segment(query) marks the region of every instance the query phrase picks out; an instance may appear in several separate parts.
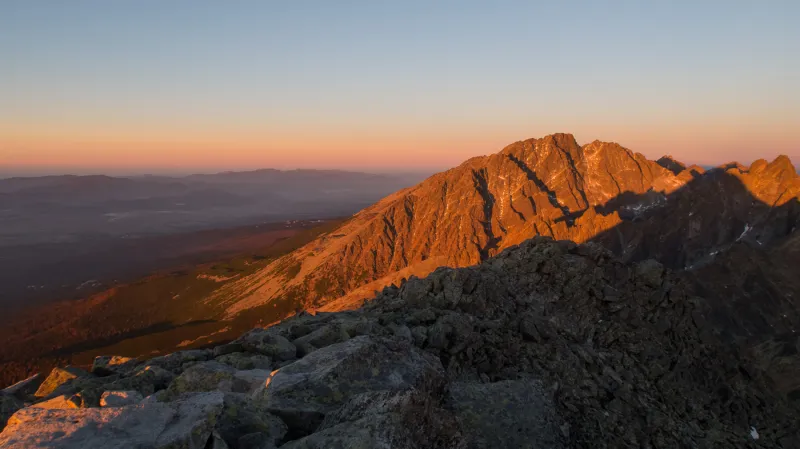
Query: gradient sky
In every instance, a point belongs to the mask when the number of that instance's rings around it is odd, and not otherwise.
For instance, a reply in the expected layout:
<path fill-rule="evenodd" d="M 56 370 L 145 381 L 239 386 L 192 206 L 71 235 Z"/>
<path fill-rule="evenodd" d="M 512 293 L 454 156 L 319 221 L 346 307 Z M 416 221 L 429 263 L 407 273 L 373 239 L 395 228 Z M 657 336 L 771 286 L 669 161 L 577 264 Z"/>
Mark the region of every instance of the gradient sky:
<path fill-rule="evenodd" d="M 583 1 L 246 1 L 152 0 L 122 1 L 0 0 L 0 171 L 210 171 L 272 167 L 346 168 L 372 170 L 446 168 L 472 156 L 495 152 L 513 141 L 558 132 L 572 132 L 581 144 L 596 139 L 614 141 L 653 158 L 669 153 L 687 162 L 709 164 L 786 154 L 800 163 L 800 7 L 799 1 Z"/>

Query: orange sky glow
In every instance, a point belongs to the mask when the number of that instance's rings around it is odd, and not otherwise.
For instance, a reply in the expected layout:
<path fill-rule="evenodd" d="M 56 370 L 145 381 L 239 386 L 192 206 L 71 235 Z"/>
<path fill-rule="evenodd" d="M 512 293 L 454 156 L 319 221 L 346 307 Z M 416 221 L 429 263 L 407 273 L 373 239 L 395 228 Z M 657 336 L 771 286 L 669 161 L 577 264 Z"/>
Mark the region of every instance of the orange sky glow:
<path fill-rule="evenodd" d="M 208 172 L 270 168 L 330 168 L 374 171 L 446 169 L 474 156 L 493 153 L 516 141 L 561 132 L 573 133 L 579 143 L 611 140 L 653 159 L 668 154 L 684 162 L 710 165 L 787 155 L 800 166 L 800 43 L 797 19 L 800 3 L 786 1 L 768 7 L 756 2 L 587 2 L 579 8 L 564 2 L 459 2 L 458 9 L 444 2 L 282 2 L 252 2 L 234 7 L 224 2 L 176 0 L 143 8 L 136 2 L 19 2 L 0 13 L 0 61 L 4 62 L 0 92 L 0 175 L 27 172 Z"/>
<path fill-rule="evenodd" d="M 210 127 L 191 130 L 167 129 L 128 131 L 116 129 L 50 130 L 40 128 L 24 130 L 0 129 L 0 164 L 8 168 L 36 167 L 98 169 L 115 168 L 145 171 L 149 168 L 209 171 L 234 169 L 279 168 L 329 168 L 363 170 L 412 169 L 444 169 L 456 165 L 470 157 L 492 153 L 515 141 L 557 132 L 572 132 L 581 144 L 597 139 L 615 141 L 652 159 L 668 153 L 685 162 L 712 165 L 735 160 L 747 164 L 756 156 L 768 158 L 787 153 L 796 163 L 800 158 L 800 130 L 776 123 L 762 123 L 757 127 L 736 124 L 681 124 L 671 127 L 653 125 L 630 129 L 607 123 L 569 127 L 542 126 L 491 128 L 468 124 L 457 130 L 386 126 L 382 128 L 359 129 L 355 126 L 339 129 L 315 128 L 277 131 L 250 129 L 223 130 Z"/>

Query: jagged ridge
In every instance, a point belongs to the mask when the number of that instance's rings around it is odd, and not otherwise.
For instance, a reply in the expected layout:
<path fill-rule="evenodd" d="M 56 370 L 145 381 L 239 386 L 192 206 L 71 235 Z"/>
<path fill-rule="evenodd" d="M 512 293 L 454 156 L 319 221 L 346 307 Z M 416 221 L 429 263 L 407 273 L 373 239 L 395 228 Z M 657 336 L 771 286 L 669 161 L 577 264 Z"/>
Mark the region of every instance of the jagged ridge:
<path fill-rule="evenodd" d="M 725 176 L 704 174 L 702 167 L 687 167 L 667 157 L 656 163 L 615 143 L 594 142 L 580 147 L 571 134 L 556 134 L 542 138 L 517 142 L 492 155 L 470 159 L 458 167 L 435 175 L 413 188 L 399 192 L 358 213 L 341 228 L 284 257 L 259 272 L 220 291 L 213 300 L 228 302 L 230 314 L 275 301 L 287 301 L 305 309 L 338 310 L 355 307 L 375 291 L 413 275 L 423 276 L 440 266 L 469 266 L 538 234 L 582 243 L 595 238 L 630 260 L 654 257 L 675 268 L 688 267 L 703 259 L 710 249 L 732 242 L 748 223 L 752 210 L 762 219 L 767 212 L 735 197 L 736 205 L 724 205 L 731 219 L 717 221 L 719 208 L 697 207 L 698 200 L 715 201 L 725 194 L 727 178 L 735 177 L 768 209 L 798 198 L 800 181 L 787 159 L 781 158 L 770 164 L 758 160 L 750 170 L 733 167 L 720 169 Z M 660 209 L 657 224 L 633 225 L 632 220 L 640 221 Z M 674 237 L 654 245 L 646 240 L 666 234 Z M 686 234 L 703 236 L 687 246 L 682 243 Z"/>

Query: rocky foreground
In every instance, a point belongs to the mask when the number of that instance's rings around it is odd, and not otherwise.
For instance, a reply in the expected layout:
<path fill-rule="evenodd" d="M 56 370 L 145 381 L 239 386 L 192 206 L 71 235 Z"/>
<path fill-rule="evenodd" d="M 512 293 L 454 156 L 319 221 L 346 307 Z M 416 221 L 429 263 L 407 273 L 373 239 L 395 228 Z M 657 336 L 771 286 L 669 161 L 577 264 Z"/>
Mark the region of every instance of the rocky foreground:
<path fill-rule="evenodd" d="M 734 447 L 800 448 L 798 412 L 769 382 L 769 378 L 718 337 L 719 330 L 707 321 L 712 312 L 704 299 L 691 296 L 677 277 L 653 260 L 627 266 L 601 247 L 534 238 L 478 265 L 459 269 L 440 268 L 424 279 L 413 278 L 399 287 L 389 287 L 357 311 L 298 315 L 268 329 L 256 329 L 229 344 L 211 349 L 184 351 L 144 361 L 113 357 L 97 358 L 91 373 L 71 367 L 53 370 L 46 379 L 33 377 L 2 392 L 2 420 L 9 419 L 0 437 L 2 448 L 265 448 L 401 448 Z"/>

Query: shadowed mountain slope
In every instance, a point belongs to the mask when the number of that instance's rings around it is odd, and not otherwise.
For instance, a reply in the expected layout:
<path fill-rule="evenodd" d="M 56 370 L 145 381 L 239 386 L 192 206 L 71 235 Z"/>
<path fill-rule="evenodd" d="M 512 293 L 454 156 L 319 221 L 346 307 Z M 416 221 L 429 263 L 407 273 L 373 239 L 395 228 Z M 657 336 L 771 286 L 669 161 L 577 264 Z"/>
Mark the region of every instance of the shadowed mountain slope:
<path fill-rule="evenodd" d="M 679 277 L 653 260 L 626 264 L 598 244 L 581 245 L 537 236 L 469 268 L 439 268 L 424 279 L 411 279 L 399 288 L 386 288 L 360 310 L 311 315 L 302 313 L 267 329 L 254 329 L 230 344 L 143 360 L 98 357 L 91 373 L 71 367 L 53 370 L 47 378 L 34 378 L 1 392 L 0 446 L 11 449 L 97 447 L 316 448 L 610 448 L 798 448 L 798 410 L 772 388 L 768 377 L 727 345 L 707 323 L 711 309 L 705 299 L 694 296 Z"/>
<path fill-rule="evenodd" d="M 341 227 L 273 263 L 266 268 L 221 290 L 217 298 L 228 302 L 230 315 L 277 300 L 295 302 L 299 307 L 337 310 L 355 307 L 375 291 L 414 275 L 423 276 L 440 266 L 469 266 L 538 234 L 578 242 L 596 239 L 629 261 L 653 257 L 674 268 L 690 267 L 708 257 L 708 253 L 745 238 L 767 244 L 789 233 L 797 220 L 796 205 L 800 187 L 800 179 L 788 159 L 782 156 L 771 163 L 757 161 L 748 169 L 734 164 L 706 172 L 698 166 L 686 167 L 668 157 L 654 162 L 615 143 L 593 142 L 580 147 L 571 134 L 559 134 L 514 143 L 495 154 L 471 159 L 455 168 L 431 177 L 415 187 L 401 190 L 357 214 Z M 773 212 L 781 207 L 784 212 L 776 219 Z"/>

